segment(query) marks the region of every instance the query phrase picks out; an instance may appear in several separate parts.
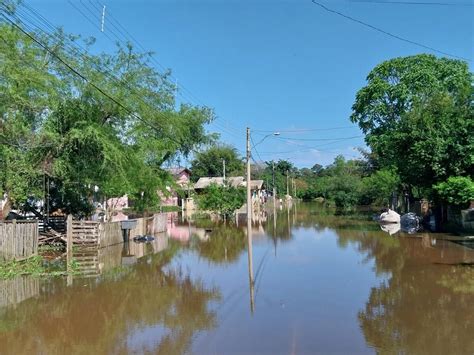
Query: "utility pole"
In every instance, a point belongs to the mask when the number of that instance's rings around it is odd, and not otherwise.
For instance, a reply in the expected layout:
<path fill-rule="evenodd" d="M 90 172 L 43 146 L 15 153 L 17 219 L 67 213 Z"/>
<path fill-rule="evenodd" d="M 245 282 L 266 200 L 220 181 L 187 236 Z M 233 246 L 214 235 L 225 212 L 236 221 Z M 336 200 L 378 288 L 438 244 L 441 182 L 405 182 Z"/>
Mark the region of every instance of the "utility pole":
<path fill-rule="evenodd" d="M 276 202 L 276 195 L 275 178 L 275 165 L 273 160 L 272 162 L 272 178 L 273 194 L 273 199 L 274 205 Z"/>
<path fill-rule="evenodd" d="M 250 184 L 251 179 L 250 166 L 251 153 L 250 140 L 250 128 L 247 127 L 247 134 L 246 136 L 247 140 L 246 145 L 247 143 L 246 160 L 246 176 L 247 182 L 246 186 L 247 190 L 247 223 L 249 224 L 251 223 L 252 211 L 251 187 L 251 182 Z M 249 244 L 249 248 L 251 245 L 251 237 L 250 235 Z"/>
<path fill-rule="evenodd" d="M 287 196 L 289 196 L 289 172 L 287 169 L 286 179 L 287 177 L 286 181 L 287 179 Z"/>

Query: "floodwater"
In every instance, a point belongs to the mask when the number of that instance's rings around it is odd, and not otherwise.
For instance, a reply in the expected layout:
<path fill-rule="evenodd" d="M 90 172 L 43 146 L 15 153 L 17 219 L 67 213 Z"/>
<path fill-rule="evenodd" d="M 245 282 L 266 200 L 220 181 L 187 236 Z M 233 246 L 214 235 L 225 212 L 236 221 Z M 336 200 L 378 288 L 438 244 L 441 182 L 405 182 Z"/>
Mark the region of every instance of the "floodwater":
<path fill-rule="evenodd" d="M 467 265 L 474 262 L 474 249 L 443 239 L 444 235 L 428 234 L 407 235 L 400 233 L 393 235 L 381 231 L 378 225 L 372 221 L 336 216 L 314 204 L 299 203 L 288 209 L 277 210 L 276 221 L 271 211 L 253 224 L 251 231 L 253 240 L 251 274 L 249 268 L 246 227 L 226 227 L 203 220 L 191 222 L 173 219 L 167 236 L 160 236 L 151 244 L 119 246 L 76 254 L 83 270 L 89 268 L 88 277 L 41 280 L 26 278 L 3 281 L 0 297 L 0 354 L 320 354 L 474 354 L 474 267 Z"/>

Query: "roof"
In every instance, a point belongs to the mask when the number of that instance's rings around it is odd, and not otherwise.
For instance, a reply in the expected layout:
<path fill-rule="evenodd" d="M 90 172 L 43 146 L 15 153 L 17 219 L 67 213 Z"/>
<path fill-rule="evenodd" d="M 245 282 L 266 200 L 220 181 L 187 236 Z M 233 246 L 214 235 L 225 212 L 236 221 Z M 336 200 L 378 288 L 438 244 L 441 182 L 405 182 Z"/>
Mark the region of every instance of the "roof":
<path fill-rule="evenodd" d="M 202 177 L 195 183 L 194 188 L 195 190 L 204 189 L 208 187 L 213 183 L 221 186 L 225 183 L 223 177 Z M 240 176 L 236 177 L 230 177 L 226 179 L 227 184 L 233 187 L 242 187 L 246 186 L 246 182 L 244 181 L 244 177 Z M 261 189 L 263 185 L 264 181 L 262 180 L 251 180 L 251 189 Z"/>
<path fill-rule="evenodd" d="M 175 168 L 170 168 L 164 169 L 171 174 L 171 175 L 176 176 L 180 175 L 182 172 L 187 172 L 185 173 L 191 174 L 191 171 L 189 169 L 185 168 L 177 167 L 173 167 Z"/>
<path fill-rule="evenodd" d="M 251 189 L 255 189 L 259 190 L 262 189 L 264 181 L 262 180 L 251 180 L 250 183 Z M 246 182 L 244 182 L 243 181 L 242 186 L 246 186 Z"/>
<path fill-rule="evenodd" d="M 224 181 L 223 177 L 201 177 L 194 185 L 194 189 L 196 190 L 200 189 L 204 189 L 208 187 L 212 184 L 216 184 L 220 186 L 224 185 Z M 233 187 L 238 187 L 243 186 L 243 184 L 244 178 L 239 176 L 240 177 L 230 177 L 226 179 L 227 184 Z"/>

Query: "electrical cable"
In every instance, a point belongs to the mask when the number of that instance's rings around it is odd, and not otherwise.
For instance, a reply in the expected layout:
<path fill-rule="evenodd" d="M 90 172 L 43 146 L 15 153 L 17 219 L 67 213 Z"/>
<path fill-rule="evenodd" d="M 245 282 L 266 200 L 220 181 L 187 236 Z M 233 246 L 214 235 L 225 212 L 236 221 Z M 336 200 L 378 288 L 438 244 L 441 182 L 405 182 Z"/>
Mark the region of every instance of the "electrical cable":
<path fill-rule="evenodd" d="M 471 62 L 470 59 L 455 55 L 432 47 L 423 44 L 397 35 L 384 30 L 345 14 L 335 10 L 329 8 L 323 4 L 314 0 L 311 0 L 314 5 L 318 6 L 326 11 L 337 15 L 364 26 L 381 33 L 404 42 L 409 43 L 422 48 L 441 54 L 462 60 Z"/>
<path fill-rule="evenodd" d="M 84 75 L 78 71 L 74 68 L 62 58 L 53 51 L 46 45 L 40 41 L 33 35 L 26 31 L 20 26 L 13 21 L 4 14 L 2 12 L 1 16 L 8 22 L 37 44 L 52 56 L 62 63 L 65 67 L 92 87 L 105 97 L 126 111 L 130 115 L 148 126 L 167 138 L 180 146 L 184 145 L 183 143 L 178 141 L 174 137 L 165 135 L 163 131 L 162 132 L 163 127 L 159 128 L 149 122 L 135 113 L 101 88 L 92 82 Z M 190 150 L 195 151 L 192 147 Z"/>

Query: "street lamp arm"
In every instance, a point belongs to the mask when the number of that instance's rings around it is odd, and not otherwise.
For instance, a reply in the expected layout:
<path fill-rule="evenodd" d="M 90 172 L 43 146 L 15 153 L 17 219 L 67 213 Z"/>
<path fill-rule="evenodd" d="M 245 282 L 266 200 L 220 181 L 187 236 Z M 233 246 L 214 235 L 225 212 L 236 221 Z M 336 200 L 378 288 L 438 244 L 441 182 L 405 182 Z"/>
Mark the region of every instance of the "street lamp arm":
<path fill-rule="evenodd" d="M 262 138 L 258 143 L 254 144 L 252 148 L 254 148 L 258 145 L 262 143 L 265 139 L 271 136 L 279 136 L 280 134 L 280 132 L 274 132 L 272 133 L 267 135 Z"/>

